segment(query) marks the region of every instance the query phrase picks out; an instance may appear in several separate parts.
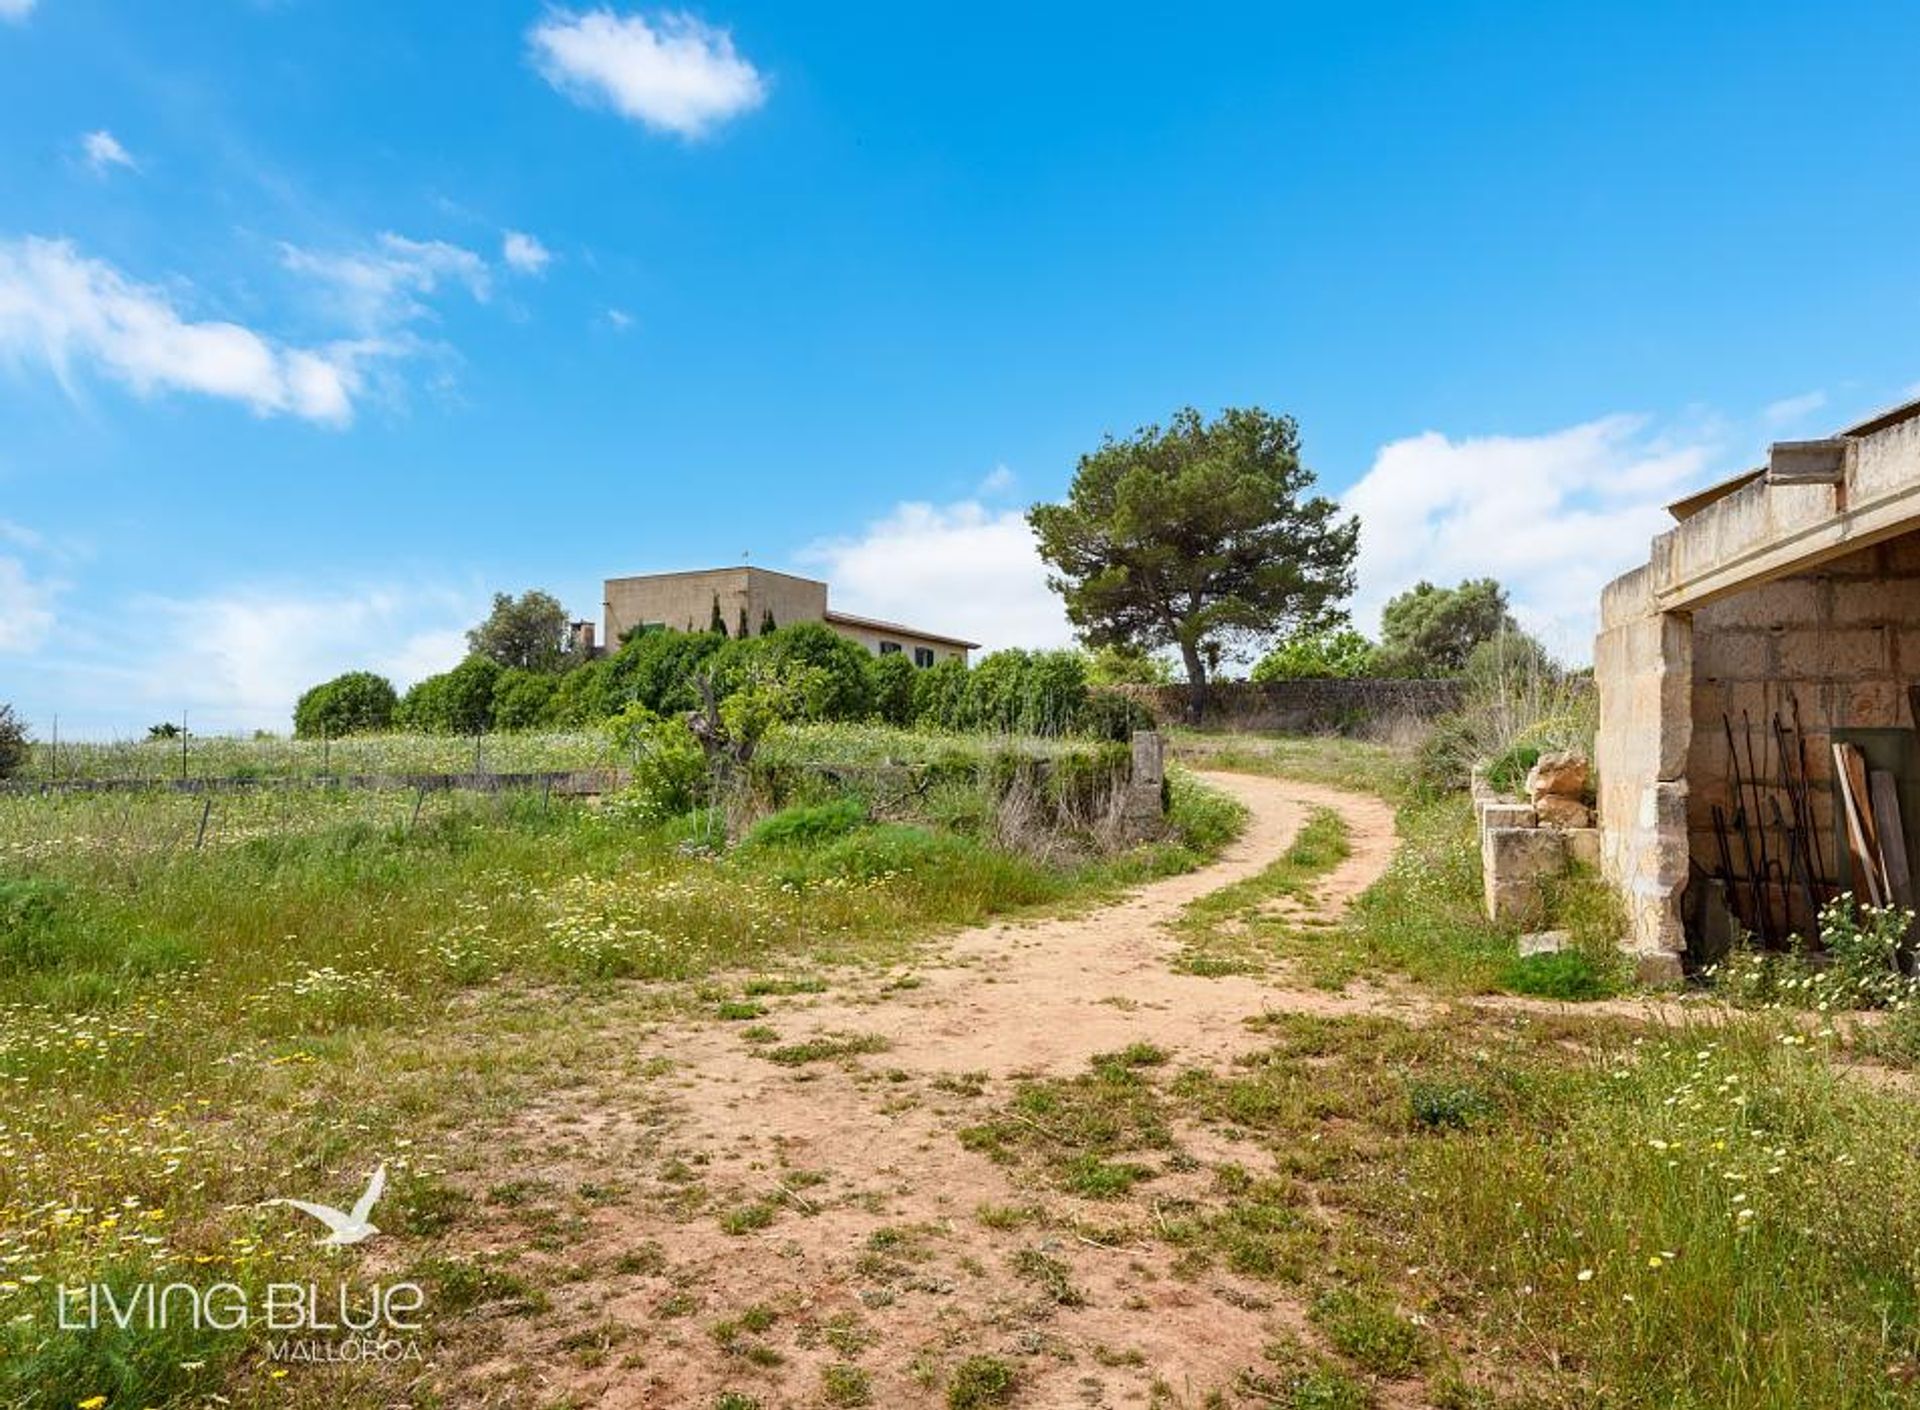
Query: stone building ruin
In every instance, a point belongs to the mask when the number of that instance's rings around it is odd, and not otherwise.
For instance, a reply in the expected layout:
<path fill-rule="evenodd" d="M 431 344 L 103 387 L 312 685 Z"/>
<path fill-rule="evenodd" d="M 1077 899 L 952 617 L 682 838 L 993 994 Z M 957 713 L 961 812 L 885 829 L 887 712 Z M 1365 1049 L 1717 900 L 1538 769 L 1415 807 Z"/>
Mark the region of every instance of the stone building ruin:
<path fill-rule="evenodd" d="M 1810 933 L 1817 905 L 1842 889 L 1910 905 L 1920 819 L 1920 753 L 1915 734 L 1920 688 L 1920 400 L 1821 440 L 1775 444 L 1767 464 L 1669 506 L 1676 525 L 1654 539 L 1648 561 L 1604 589 L 1595 658 L 1600 723 L 1596 746 L 1601 871 L 1624 898 L 1630 945 L 1644 978 L 1676 979 L 1737 927 L 1776 945 Z"/>

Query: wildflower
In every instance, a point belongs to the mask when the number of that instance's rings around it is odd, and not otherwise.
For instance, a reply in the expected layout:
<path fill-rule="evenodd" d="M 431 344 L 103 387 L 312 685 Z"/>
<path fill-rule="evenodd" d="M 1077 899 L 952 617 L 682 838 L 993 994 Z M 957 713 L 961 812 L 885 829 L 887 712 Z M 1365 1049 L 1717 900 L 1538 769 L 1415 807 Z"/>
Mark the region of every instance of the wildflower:
<path fill-rule="evenodd" d="M 1582 1268 L 1576 1275 L 1577 1281 L 1584 1283 L 1591 1281 L 1594 1276 L 1594 1271 L 1590 1268 Z"/>
<path fill-rule="evenodd" d="M 1648 1258 L 1647 1263 L 1648 1268 L 1657 1270 L 1663 1266 L 1665 1260 L 1659 1255 L 1653 1255 Z"/>
<path fill-rule="evenodd" d="M 76 1410 L 98 1410 L 107 1403 L 108 1397 L 102 1393 L 77 1402 Z"/>

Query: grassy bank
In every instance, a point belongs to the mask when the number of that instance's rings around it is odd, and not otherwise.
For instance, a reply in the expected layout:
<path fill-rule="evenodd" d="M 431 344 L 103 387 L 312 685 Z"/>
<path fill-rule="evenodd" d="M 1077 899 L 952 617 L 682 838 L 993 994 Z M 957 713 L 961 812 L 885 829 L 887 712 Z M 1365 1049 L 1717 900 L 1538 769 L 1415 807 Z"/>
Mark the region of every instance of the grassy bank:
<path fill-rule="evenodd" d="M 1215 1404 L 1309 1407 L 1416 1403 L 1475 1410 L 1594 1406 L 1751 1410 L 1909 1404 L 1920 1362 L 1920 1227 L 1910 1201 L 1887 1197 L 1920 1176 L 1920 1108 L 1836 1074 L 1823 1055 L 1761 1026 L 1636 1038 L 1611 1027 L 1455 1013 L 1417 1027 L 1384 1019 L 1275 1014 L 1251 1023 L 1260 1040 L 1233 1070 L 1181 1069 L 1171 1055 L 1145 1044 L 1096 1059 L 1082 1076 L 1026 1082 L 958 1139 L 1023 1171 L 1054 1199 L 1039 1206 L 1060 1231 L 1117 1244 L 1144 1240 L 1176 1250 L 1175 1275 L 1245 1305 L 1262 1283 L 1308 1310 L 1304 1333 L 1274 1340 Z"/>

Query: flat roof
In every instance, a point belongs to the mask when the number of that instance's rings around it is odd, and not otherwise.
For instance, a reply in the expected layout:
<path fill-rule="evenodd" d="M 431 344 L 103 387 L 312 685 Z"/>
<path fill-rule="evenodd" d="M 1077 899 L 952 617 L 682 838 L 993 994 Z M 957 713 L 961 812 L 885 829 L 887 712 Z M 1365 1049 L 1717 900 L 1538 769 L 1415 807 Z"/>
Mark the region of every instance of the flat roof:
<path fill-rule="evenodd" d="M 743 563 L 721 567 L 679 570 L 611 576 L 603 580 L 609 583 L 674 578 L 708 576 L 743 571 L 773 576 L 824 587 L 828 585 L 823 581 L 771 569 L 753 563 Z"/>
<path fill-rule="evenodd" d="M 1762 467 L 1743 471 L 1673 502 L 1667 506 L 1669 514 L 1677 521 L 1683 521 L 1705 508 L 1757 479 L 1766 472 Z"/>
<path fill-rule="evenodd" d="M 1884 430 L 1920 415 L 1920 396 L 1881 412 L 1839 434 L 1850 437 L 1862 437 Z"/>
<path fill-rule="evenodd" d="M 894 622 L 855 615 L 829 609 L 824 614 L 825 620 L 863 627 L 878 631 L 888 631 L 928 641 L 970 649 L 979 649 L 979 643 Z"/>

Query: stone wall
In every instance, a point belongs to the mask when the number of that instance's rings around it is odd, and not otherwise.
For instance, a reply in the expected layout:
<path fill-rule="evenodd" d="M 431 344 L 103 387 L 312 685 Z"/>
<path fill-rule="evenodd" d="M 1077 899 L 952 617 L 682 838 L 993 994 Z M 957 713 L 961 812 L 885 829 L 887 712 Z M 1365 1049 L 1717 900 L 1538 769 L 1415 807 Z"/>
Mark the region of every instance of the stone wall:
<path fill-rule="evenodd" d="M 1693 633 L 1689 614 L 1660 612 L 1652 596 L 1648 569 L 1643 568 L 1614 581 L 1602 595 L 1601 629 L 1595 647 L 1595 672 L 1600 691 L 1596 741 L 1602 872 L 1622 897 L 1628 930 L 1624 943 L 1649 979 L 1677 979 L 1685 943 L 1680 897 L 1687 878 L 1687 770 L 1690 745 Z"/>
<path fill-rule="evenodd" d="M 1356 679 L 1217 683 L 1212 686 L 1207 727 L 1234 730 L 1264 730 L 1297 733 L 1364 733 L 1388 730 L 1409 720 L 1426 721 L 1460 707 L 1464 686 L 1458 680 L 1408 680 Z M 1188 702 L 1186 686 L 1127 687 L 1161 722 L 1183 722 Z"/>
<path fill-rule="evenodd" d="M 1703 870 L 1717 875 L 1721 865 L 1711 817 L 1716 804 L 1730 816 L 1736 808 L 1725 721 L 1729 718 L 1742 772 L 1749 768 L 1745 720 L 1751 722 L 1753 774 L 1769 785 L 1778 775 L 1778 752 L 1772 726 L 1776 712 L 1791 731 L 1796 700 L 1806 732 L 1805 755 L 1824 874 L 1821 880 L 1837 884 L 1830 746 L 1834 729 L 1913 727 L 1905 685 L 1920 682 L 1920 535 L 1909 535 L 1829 561 L 1816 570 L 1756 586 L 1701 607 L 1693 614 L 1694 646 L 1687 823 L 1691 856 Z M 1785 844 L 1763 803 L 1759 810 L 1771 857 L 1785 857 Z M 1731 848 L 1736 876 L 1745 876 L 1744 855 L 1736 837 Z M 1812 922 L 1801 905 L 1792 918 L 1803 930 Z M 1749 814 L 1756 812 L 1751 791 L 1746 798 Z"/>

